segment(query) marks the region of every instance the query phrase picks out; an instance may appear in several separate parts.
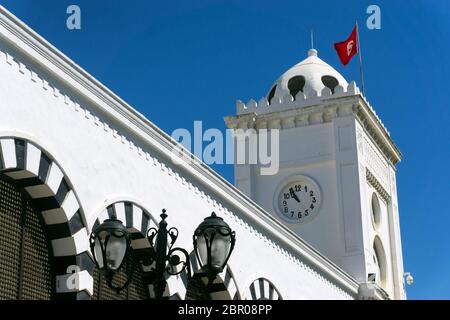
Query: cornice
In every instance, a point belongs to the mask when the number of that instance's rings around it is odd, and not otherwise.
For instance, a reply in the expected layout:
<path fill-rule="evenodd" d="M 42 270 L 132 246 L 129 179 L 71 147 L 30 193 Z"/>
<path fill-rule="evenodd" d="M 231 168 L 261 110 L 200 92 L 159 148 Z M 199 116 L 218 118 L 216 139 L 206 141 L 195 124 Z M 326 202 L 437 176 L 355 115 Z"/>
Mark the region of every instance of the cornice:
<path fill-rule="evenodd" d="M 380 149 L 387 160 L 394 165 L 401 160 L 402 155 L 374 110 L 362 95 L 358 94 L 322 100 L 318 104 L 302 107 L 296 107 L 279 111 L 275 111 L 258 114 L 254 111 L 231 116 L 224 117 L 225 122 L 230 129 L 290 129 L 296 127 L 302 127 L 331 122 L 334 118 L 344 117 L 354 113 L 357 120 L 370 135 Z M 253 111 L 259 107 L 253 107 Z"/>
<path fill-rule="evenodd" d="M 233 129 L 270 129 L 274 128 L 283 129 L 289 129 L 295 127 L 300 127 L 329 122 L 335 118 L 345 116 L 352 113 L 352 103 L 344 103 L 338 104 L 333 101 L 328 101 L 328 102 L 301 108 L 294 108 L 282 111 L 274 111 L 269 113 L 257 114 L 254 112 L 233 116 L 224 117 L 227 126 Z"/>
<path fill-rule="evenodd" d="M 181 147 L 169 136 L 86 72 L 0 5 L 0 38 L 16 49 L 25 57 L 53 76 L 84 99 L 89 102 L 91 107 L 107 115 L 143 141 L 147 146 L 159 152 L 161 156 L 167 160 L 173 156 L 172 149 Z M 186 163 L 178 168 L 187 172 L 198 181 L 207 186 L 210 191 L 225 204 L 237 210 L 242 217 L 268 232 L 273 238 L 277 238 L 280 244 L 309 263 L 313 265 L 315 270 L 320 272 L 327 278 L 353 297 L 357 296 L 358 284 L 355 280 L 291 231 L 282 225 L 255 203 L 218 174 L 201 162 L 197 161 L 193 163 Z M 161 166 L 170 171 L 162 162 Z M 59 91 L 55 88 L 55 98 Z M 179 162 L 187 161 L 180 157 Z M 155 166 L 158 161 L 154 158 Z M 97 119 L 93 123 L 97 125 Z"/>
<path fill-rule="evenodd" d="M 383 152 L 383 153 L 392 164 L 396 164 L 401 161 L 403 156 L 391 138 L 389 133 L 384 126 L 378 116 L 370 105 L 365 98 L 358 94 L 358 103 L 356 112 L 360 121 L 360 122 L 372 137 L 377 145 Z"/>

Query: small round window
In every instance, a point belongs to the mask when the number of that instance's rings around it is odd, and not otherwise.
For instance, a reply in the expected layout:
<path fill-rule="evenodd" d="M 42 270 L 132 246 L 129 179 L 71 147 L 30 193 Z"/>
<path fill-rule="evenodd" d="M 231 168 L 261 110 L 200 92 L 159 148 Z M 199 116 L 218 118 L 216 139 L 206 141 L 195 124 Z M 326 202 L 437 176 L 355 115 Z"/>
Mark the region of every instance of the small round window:
<path fill-rule="evenodd" d="M 269 94 L 267 99 L 269 104 L 270 104 L 272 99 L 273 99 L 274 96 L 276 91 L 277 85 L 274 85 L 271 90 Z"/>
<path fill-rule="evenodd" d="M 305 78 L 302 76 L 295 76 L 289 80 L 288 83 L 288 88 L 290 92 L 295 101 L 295 98 L 298 92 L 302 91 L 303 93 L 303 89 L 305 85 Z"/>
<path fill-rule="evenodd" d="M 339 83 L 337 79 L 335 77 L 329 76 L 324 76 L 320 79 L 322 79 L 322 83 L 331 90 L 331 91 L 334 95 L 334 91 L 336 87 Z"/>
<path fill-rule="evenodd" d="M 371 205 L 371 211 L 372 221 L 375 228 L 378 228 L 379 225 L 381 220 L 381 212 L 380 205 L 378 197 L 375 192 L 372 194 Z"/>

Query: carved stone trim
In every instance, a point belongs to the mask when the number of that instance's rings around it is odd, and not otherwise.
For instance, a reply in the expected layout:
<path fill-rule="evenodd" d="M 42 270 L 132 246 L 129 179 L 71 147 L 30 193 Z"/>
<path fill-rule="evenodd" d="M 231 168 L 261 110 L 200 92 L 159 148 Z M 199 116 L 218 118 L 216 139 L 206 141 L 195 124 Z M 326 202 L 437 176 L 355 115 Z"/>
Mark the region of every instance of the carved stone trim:
<path fill-rule="evenodd" d="M 380 183 L 370 171 L 366 168 L 366 178 L 368 182 L 371 186 L 375 188 L 375 189 L 381 197 L 387 204 L 390 203 L 391 199 L 391 198 L 388 192 L 384 189 Z"/>

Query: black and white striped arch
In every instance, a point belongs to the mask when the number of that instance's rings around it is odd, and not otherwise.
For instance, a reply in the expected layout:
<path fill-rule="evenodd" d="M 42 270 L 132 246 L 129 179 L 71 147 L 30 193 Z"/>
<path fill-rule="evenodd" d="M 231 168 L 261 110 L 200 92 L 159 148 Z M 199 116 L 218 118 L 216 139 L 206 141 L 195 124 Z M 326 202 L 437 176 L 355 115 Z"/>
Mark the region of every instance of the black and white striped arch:
<path fill-rule="evenodd" d="M 251 283 L 248 289 L 247 296 L 247 300 L 282 300 L 282 297 L 279 292 L 272 283 L 268 280 L 264 278 L 260 278 Z"/>
<path fill-rule="evenodd" d="M 93 229 L 107 219 L 111 218 L 114 216 L 123 223 L 131 234 L 132 240 L 132 246 L 134 250 L 145 249 L 149 248 L 150 245 L 146 237 L 147 231 L 152 227 L 157 227 L 156 221 L 154 219 L 147 211 L 140 206 L 132 202 L 126 201 L 119 201 L 107 206 L 98 216 L 94 224 Z"/>
<path fill-rule="evenodd" d="M 93 230 L 107 219 L 111 218 L 114 216 L 123 223 L 131 234 L 131 238 L 132 240 L 131 245 L 134 251 L 144 251 L 143 254 L 146 254 L 146 250 L 150 249 L 150 244 L 147 238 L 147 231 L 153 227 L 157 228 L 156 220 L 144 209 L 140 206 L 130 201 L 118 201 L 107 206 L 98 216 L 93 226 Z M 154 292 L 153 285 L 147 283 L 148 291 L 150 299 L 154 297 Z M 141 265 L 144 273 L 150 271 L 153 265 Z M 164 293 L 164 297 L 170 297 L 168 287 Z M 176 297 L 171 298 L 176 300 Z"/>
<path fill-rule="evenodd" d="M 0 173 L 12 179 L 17 187 L 23 188 L 30 196 L 36 209 L 41 213 L 45 226 L 46 234 L 51 245 L 52 255 L 52 264 L 56 277 L 54 299 L 89 299 L 92 294 L 93 280 L 91 273 L 93 262 L 88 252 L 88 234 L 83 217 L 82 209 L 69 180 L 59 165 L 55 162 L 51 156 L 35 144 L 22 138 L 10 137 L 1 137 L 0 142 Z M 74 277 L 75 275 L 78 281 L 73 281 Z M 68 276 L 67 272 L 75 273 Z"/>

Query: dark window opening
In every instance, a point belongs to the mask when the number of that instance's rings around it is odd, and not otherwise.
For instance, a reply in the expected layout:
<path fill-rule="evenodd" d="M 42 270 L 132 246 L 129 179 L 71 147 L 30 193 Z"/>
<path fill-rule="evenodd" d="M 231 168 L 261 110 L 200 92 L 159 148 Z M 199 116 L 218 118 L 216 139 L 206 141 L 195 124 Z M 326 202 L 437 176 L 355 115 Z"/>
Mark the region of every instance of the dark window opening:
<path fill-rule="evenodd" d="M 337 79 L 331 76 L 323 76 L 322 79 L 322 83 L 331 90 L 332 94 L 334 94 L 334 91 L 336 87 L 339 83 Z"/>
<path fill-rule="evenodd" d="M 273 99 L 274 96 L 276 91 L 277 85 L 274 85 L 269 94 L 267 99 L 269 104 L 270 104 L 272 99 Z"/>
<path fill-rule="evenodd" d="M 132 280 L 129 286 L 118 294 L 108 286 L 104 275 L 100 273 L 95 265 L 94 270 L 94 293 L 92 297 L 93 300 L 147 300 L 149 297 L 147 283 L 144 273 L 139 266 L 136 266 L 132 275 Z M 113 281 L 113 285 L 120 286 L 126 282 L 127 277 L 126 268 L 122 268 L 114 277 Z"/>
<path fill-rule="evenodd" d="M 48 243 L 43 226 L 42 218 L 31 202 L 30 197 L 8 180 L 0 176 L 0 260 L 1 264 L 0 273 L 0 300 L 6 299 L 11 300 L 49 300 L 52 296 L 52 279 L 54 278 L 50 262 L 50 253 Z"/>
<path fill-rule="evenodd" d="M 305 85 L 305 78 L 302 76 L 295 76 L 288 81 L 288 88 L 290 92 L 290 93 L 294 99 L 295 100 L 296 95 L 301 91 L 302 93 Z"/>

